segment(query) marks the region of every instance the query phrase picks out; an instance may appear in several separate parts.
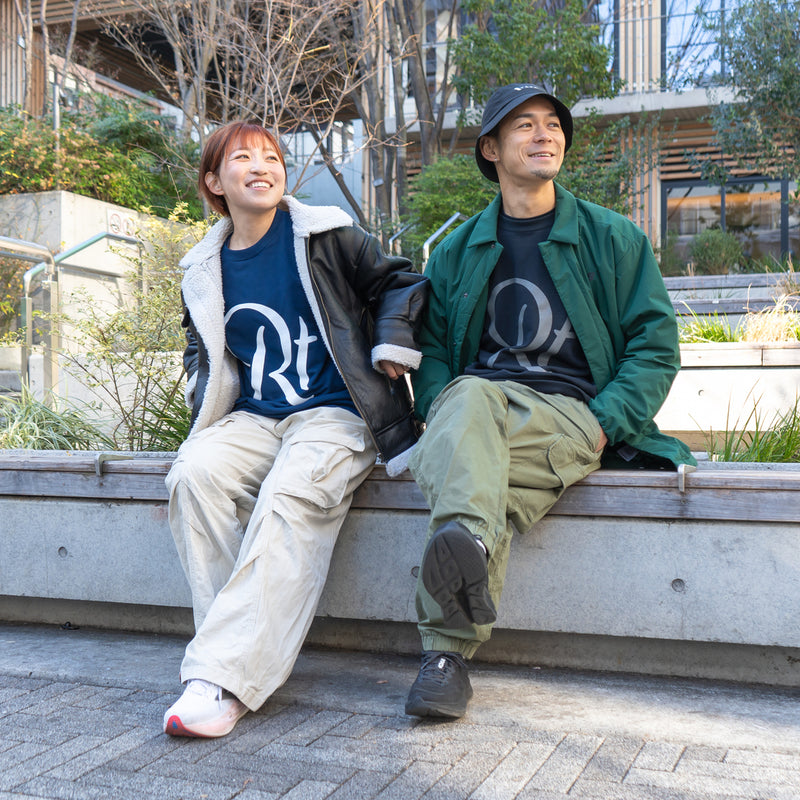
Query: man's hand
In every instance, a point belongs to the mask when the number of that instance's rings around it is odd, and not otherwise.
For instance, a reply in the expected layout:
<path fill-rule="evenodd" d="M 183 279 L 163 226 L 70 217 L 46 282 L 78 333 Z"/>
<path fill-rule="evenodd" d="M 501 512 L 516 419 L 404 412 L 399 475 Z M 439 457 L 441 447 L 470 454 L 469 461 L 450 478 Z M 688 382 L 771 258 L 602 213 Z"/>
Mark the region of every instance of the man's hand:
<path fill-rule="evenodd" d="M 600 438 L 599 443 L 595 451 L 595 452 L 601 452 L 608 442 L 608 438 L 604 431 L 603 431 L 601 427 L 601 434 Z"/>
<path fill-rule="evenodd" d="M 380 368 L 390 379 L 395 380 L 403 375 L 408 371 L 407 367 L 397 363 L 385 360 L 382 360 L 377 362 Z"/>

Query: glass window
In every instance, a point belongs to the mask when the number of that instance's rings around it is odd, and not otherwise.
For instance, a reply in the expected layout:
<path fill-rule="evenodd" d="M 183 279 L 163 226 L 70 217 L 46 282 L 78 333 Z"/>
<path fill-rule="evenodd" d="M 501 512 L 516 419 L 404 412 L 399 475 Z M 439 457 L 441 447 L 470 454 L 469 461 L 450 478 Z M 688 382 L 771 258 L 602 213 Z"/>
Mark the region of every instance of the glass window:
<path fill-rule="evenodd" d="M 666 207 L 665 211 L 666 227 L 666 236 L 677 257 L 686 263 L 689 259 L 689 248 L 695 236 L 708 228 L 721 226 L 722 210 L 722 203 L 720 187 L 704 186 L 669 185 L 666 189 Z"/>
<path fill-rule="evenodd" d="M 779 260 L 781 253 L 781 195 L 779 182 L 765 182 L 758 184 L 734 184 L 727 187 L 725 198 L 725 229 L 736 236 L 741 243 L 745 252 L 750 258 L 763 260 L 771 256 Z"/>
<path fill-rule="evenodd" d="M 706 229 L 718 227 L 735 235 L 749 258 L 763 260 L 771 257 L 781 259 L 781 185 L 779 181 L 746 181 L 727 185 L 724 192 L 717 186 L 670 183 L 665 185 L 665 228 L 663 232 L 675 255 L 685 263 L 689 260 L 689 249 L 695 236 Z M 789 249 L 797 253 L 800 236 L 800 204 L 790 201 L 789 216 Z"/>
<path fill-rule="evenodd" d="M 794 182 L 790 182 L 788 186 L 789 197 L 788 210 L 788 249 L 791 256 L 796 262 L 800 256 L 800 199 L 797 195 L 798 189 L 798 184 Z M 795 269 L 799 268 L 796 264 Z"/>

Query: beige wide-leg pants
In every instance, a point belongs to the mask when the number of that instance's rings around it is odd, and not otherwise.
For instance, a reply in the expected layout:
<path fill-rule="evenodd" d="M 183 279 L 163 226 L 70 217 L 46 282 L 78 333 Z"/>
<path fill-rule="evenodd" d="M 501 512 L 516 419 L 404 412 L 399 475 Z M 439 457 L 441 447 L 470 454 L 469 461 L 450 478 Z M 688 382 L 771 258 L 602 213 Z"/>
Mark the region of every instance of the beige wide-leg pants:
<path fill-rule="evenodd" d="M 233 413 L 185 440 L 165 481 L 170 493 L 169 522 L 192 594 L 196 634 L 187 647 L 181 670 L 181 681 L 200 678 L 224 687 L 254 711 L 288 678 L 312 621 L 325 582 L 333 548 L 355 491 L 374 465 L 377 455 L 363 420 L 345 409 L 329 407 L 301 411 L 280 421 L 241 411 Z"/>

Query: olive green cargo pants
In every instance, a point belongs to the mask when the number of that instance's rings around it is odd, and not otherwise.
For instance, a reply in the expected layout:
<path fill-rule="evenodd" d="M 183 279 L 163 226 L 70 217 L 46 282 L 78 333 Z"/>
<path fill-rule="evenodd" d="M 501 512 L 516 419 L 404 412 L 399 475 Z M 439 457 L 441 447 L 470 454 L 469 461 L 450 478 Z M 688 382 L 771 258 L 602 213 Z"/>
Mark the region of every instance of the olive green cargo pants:
<path fill-rule="evenodd" d="M 443 522 L 458 520 L 485 543 L 489 553 L 489 591 L 498 610 L 508 559 L 513 529 L 525 534 L 553 505 L 567 487 L 600 467 L 600 425 L 585 403 L 567 396 L 542 394 L 514 381 L 495 382 L 474 376 L 461 376 L 444 388 L 431 407 L 425 432 L 412 453 L 409 468 L 431 507 L 428 539 Z M 469 658 L 491 634 L 491 624 L 456 630 L 444 628 L 440 608 L 418 579 L 416 601 L 423 649 L 457 652 Z"/>

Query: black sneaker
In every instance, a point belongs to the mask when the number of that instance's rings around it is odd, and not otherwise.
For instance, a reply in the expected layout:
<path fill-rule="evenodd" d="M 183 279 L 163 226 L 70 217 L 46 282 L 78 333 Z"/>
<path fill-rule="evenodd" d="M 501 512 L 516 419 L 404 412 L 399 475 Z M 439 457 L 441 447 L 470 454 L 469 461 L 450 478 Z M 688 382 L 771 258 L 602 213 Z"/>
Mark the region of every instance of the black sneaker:
<path fill-rule="evenodd" d="M 410 690 L 405 707 L 405 713 L 409 715 L 458 718 L 464 715 L 468 701 L 473 695 L 466 664 L 462 656 L 458 653 L 431 651 L 425 651 L 422 657 L 422 661 L 418 675 Z"/>
<path fill-rule="evenodd" d="M 488 590 L 488 569 L 487 552 L 481 542 L 461 523 L 451 520 L 438 528 L 429 542 L 423 555 L 421 570 L 423 585 L 441 608 L 445 627 L 456 629 L 470 628 L 472 624 L 482 625 L 493 623 L 496 619 L 496 610 Z"/>

